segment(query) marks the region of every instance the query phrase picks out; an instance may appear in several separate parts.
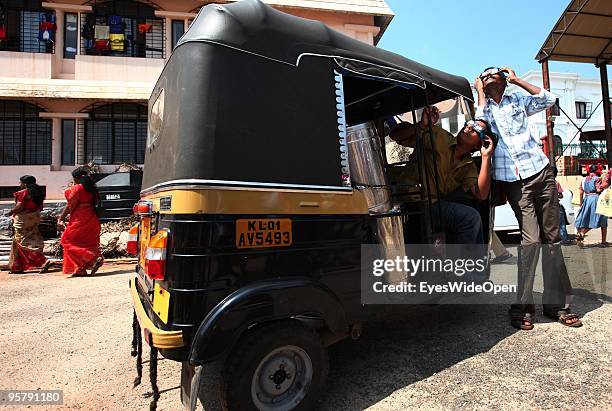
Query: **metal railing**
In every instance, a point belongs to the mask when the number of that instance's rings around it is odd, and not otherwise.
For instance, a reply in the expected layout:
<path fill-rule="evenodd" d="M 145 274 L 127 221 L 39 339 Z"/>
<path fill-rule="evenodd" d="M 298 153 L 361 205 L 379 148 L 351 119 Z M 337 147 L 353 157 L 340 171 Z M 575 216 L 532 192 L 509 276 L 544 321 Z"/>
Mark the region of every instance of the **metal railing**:
<path fill-rule="evenodd" d="M 587 123 L 603 102 L 603 98 L 590 112 L 587 118 L 579 126 L 557 103 L 557 106 L 561 114 L 563 114 L 576 129 L 576 132 L 568 144 L 563 144 L 563 151 L 559 154 L 555 153 L 555 161 L 559 160 L 561 157 L 572 154 L 566 154 L 566 149 L 578 146 L 580 149 L 580 155 L 576 154 L 577 157 L 586 158 L 605 158 L 606 148 L 606 142 L 596 143 L 590 140 L 584 141 L 579 144 L 572 144 L 575 139 L 583 132 L 583 129 Z M 587 154 L 593 154 L 595 153 L 600 153 L 595 157 L 586 157 Z M 609 105 L 612 101 L 611 99 L 608 103 Z"/>
<path fill-rule="evenodd" d="M 54 12 L 42 9 L 30 9 L 26 10 L 8 7 L 2 7 L 0 11 L 0 50 L 5 51 L 24 52 L 45 53 L 52 54 L 55 50 L 55 36 L 57 32 L 57 28 L 52 21 L 48 32 L 44 35 L 44 28 L 42 24 L 48 18 L 54 22 Z"/>
<path fill-rule="evenodd" d="M 165 58 L 166 54 L 165 46 L 166 33 L 165 20 L 161 18 L 111 16 L 103 17 L 90 13 L 81 13 L 80 20 L 80 54 L 87 55 L 95 55 L 150 58 Z M 113 25 L 119 29 L 110 30 L 109 17 L 120 17 L 120 24 Z"/>

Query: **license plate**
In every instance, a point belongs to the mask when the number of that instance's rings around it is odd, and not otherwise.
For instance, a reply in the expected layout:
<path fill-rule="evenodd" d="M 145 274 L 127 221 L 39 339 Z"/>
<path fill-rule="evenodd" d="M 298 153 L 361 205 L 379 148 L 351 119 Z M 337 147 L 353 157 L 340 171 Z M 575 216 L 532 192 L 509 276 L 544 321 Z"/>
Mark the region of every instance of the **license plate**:
<path fill-rule="evenodd" d="M 120 199 L 120 194 L 106 194 L 106 200 L 116 200 Z"/>
<path fill-rule="evenodd" d="M 236 222 L 236 248 L 262 248 L 271 247 L 290 246 L 292 242 L 292 227 L 290 219 L 238 219 Z"/>

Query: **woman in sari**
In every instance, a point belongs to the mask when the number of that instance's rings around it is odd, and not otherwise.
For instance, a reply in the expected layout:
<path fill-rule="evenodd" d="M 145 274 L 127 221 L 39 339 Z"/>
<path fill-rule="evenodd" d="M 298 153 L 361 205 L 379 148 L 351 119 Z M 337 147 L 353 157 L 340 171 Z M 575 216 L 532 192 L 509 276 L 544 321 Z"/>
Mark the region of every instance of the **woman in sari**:
<path fill-rule="evenodd" d="M 100 252 L 100 223 L 94 207 L 99 201 L 99 195 L 95 184 L 85 169 L 80 167 L 71 172 L 75 183 L 64 192 L 68 204 L 58 218 L 58 226 L 63 227 L 65 219 L 69 214 L 69 221 L 61 238 L 61 243 L 63 247 L 63 272 L 75 276 L 87 276 L 87 269 L 91 269 L 90 275 L 94 275 L 104 262 Z"/>
<path fill-rule="evenodd" d="M 12 273 L 22 273 L 27 270 L 40 267 L 46 264 L 46 259 L 43 253 L 44 242 L 39 230 L 40 216 L 40 212 L 43 208 L 44 194 L 43 189 L 37 185 L 35 177 L 28 175 L 20 177 L 20 191 L 14 193 L 15 201 L 15 206 L 10 210 L 9 214 L 13 216 L 13 223 L 14 235 L 9 260 L 9 271 Z"/>
<path fill-rule="evenodd" d="M 577 231 L 576 238 L 578 246 L 583 247 L 586 234 L 592 229 L 601 228 L 601 240 L 600 247 L 608 247 L 607 236 L 608 217 L 597 213 L 596 212 L 599 195 L 602 189 L 601 167 L 593 164 L 587 167 L 588 174 L 583 180 L 580 187 L 580 208 L 576 218 L 575 224 Z"/>

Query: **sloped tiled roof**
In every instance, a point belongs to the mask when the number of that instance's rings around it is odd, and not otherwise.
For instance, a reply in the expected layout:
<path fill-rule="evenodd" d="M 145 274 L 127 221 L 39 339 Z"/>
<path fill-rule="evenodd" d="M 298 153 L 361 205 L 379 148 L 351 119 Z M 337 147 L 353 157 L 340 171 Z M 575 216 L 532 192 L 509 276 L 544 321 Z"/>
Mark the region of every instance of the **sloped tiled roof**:
<path fill-rule="evenodd" d="M 260 0 L 270 6 L 280 7 L 293 8 L 351 13 L 373 15 L 376 26 L 380 27 L 380 32 L 375 40 L 377 42 L 384 32 L 394 16 L 394 13 L 384 0 Z M 238 0 L 199 0 L 203 3 L 229 3 Z"/>

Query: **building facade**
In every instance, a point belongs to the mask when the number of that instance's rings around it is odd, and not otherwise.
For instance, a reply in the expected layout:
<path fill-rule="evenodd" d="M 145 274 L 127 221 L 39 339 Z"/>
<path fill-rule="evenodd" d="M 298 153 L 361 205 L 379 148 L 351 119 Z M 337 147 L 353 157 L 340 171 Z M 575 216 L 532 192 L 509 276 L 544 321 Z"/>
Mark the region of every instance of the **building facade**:
<path fill-rule="evenodd" d="M 585 141 L 580 139 L 581 134 L 576 126 L 582 127 L 582 132 L 590 132 L 604 130 L 604 118 L 600 79 L 596 78 L 587 78 L 575 73 L 564 73 L 552 72 L 550 76 L 551 91 L 558 99 L 558 107 L 553 107 L 554 139 L 554 148 L 557 167 L 562 175 L 581 174 L 581 164 L 600 158 L 605 159 L 606 153 L 605 141 Z M 546 137 L 546 116 L 544 111 L 528 118 L 535 134 L 542 137 Z M 542 71 L 530 71 L 521 76 L 524 80 L 542 87 Z"/>
<path fill-rule="evenodd" d="M 147 103 L 154 84 L 176 44 L 203 5 L 228 1 L 181 0 L 108 0 L 70 1 L 0 0 L 0 199 L 8 199 L 17 188 L 19 176 L 33 174 L 46 189 L 48 200 L 61 199 L 64 187 L 71 181 L 70 173 L 76 165 L 94 162 L 105 172 L 112 172 L 121 163 L 143 164 L 147 131 Z M 394 15 L 383 0 L 269 0 L 265 2 L 281 10 L 301 17 L 318 20 L 339 31 L 372 45 L 377 43 Z"/>

